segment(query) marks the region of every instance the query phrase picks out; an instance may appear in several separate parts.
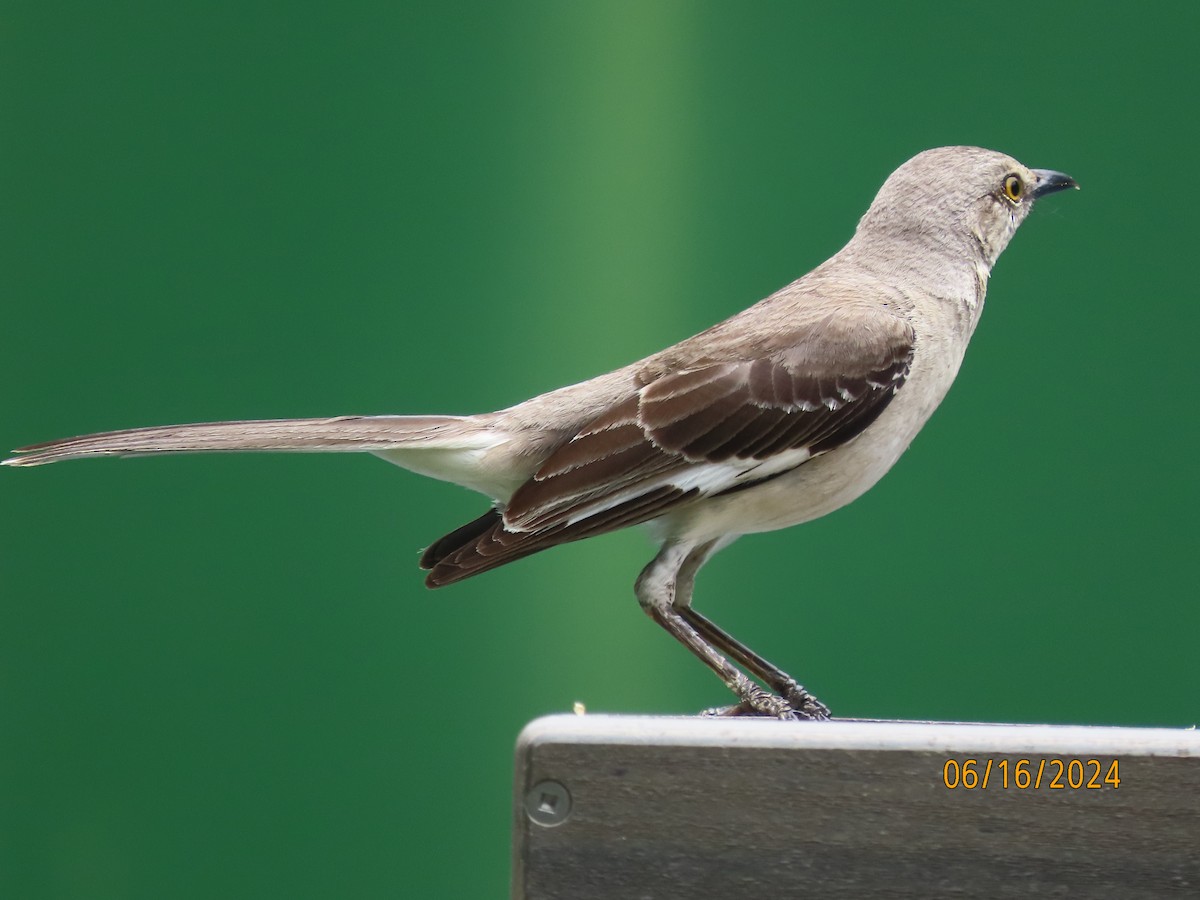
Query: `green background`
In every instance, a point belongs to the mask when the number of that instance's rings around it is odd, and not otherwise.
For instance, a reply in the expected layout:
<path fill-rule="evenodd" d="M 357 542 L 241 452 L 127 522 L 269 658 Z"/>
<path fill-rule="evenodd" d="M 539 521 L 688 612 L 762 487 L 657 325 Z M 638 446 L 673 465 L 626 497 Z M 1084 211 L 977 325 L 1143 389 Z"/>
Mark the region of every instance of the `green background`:
<path fill-rule="evenodd" d="M 807 683 L 842 716 L 1187 726 L 1197 719 L 1197 534 L 1196 45 L 1198 4 L 1055 4 L 518 3 L 6 2 L 0 3 L 0 443 L 7 447 L 91 430 L 208 419 L 489 410 L 626 363 L 720 320 L 804 272 L 841 246 L 887 173 L 920 149 L 950 143 L 979 143 L 1076 176 L 1084 190 L 1042 202 L 996 269 L 984 318 L 954 391 L 895 471 L 858 503 L 805 528 L 748 538 L 720 554 L 700 578 L 696 606 Z M 480 498 L 358 456 L 193 456 L 0 471 L 0 896 L 29 898 L 356 897 L 501 897 L 507 893 L 512 745 L 524 722 L 582 700 L 591 711 L 685 714 L 728 699 L 721 684 L 639 612 L 630 587 L 651 546 L 636 530 L 566 547 L 433 594 L 415 569 L 418 549 L 485 508 Z"/>

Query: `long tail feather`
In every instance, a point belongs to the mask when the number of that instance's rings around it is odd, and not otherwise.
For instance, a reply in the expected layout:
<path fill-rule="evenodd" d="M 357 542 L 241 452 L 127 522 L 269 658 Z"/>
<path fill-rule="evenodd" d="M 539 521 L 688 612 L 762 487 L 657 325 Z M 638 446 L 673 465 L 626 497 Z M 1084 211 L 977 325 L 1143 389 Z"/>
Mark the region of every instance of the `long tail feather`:
<path fill-rule="evenodd" d="M 73 459 L 103 456 L 147 455 L 180 452 L 274 451 L 313 452 L 384 451 L 416 446 L 432 449 L 462 445 L 464 436 L 479 429 L 470 419 L 452 416 L 344 416 L 335 418 L 234 421 L 140 428 L 92 434 L 46 442 L 16 449 L 13 456 L 0 464 L 11 466 L 34 466 Z"/>

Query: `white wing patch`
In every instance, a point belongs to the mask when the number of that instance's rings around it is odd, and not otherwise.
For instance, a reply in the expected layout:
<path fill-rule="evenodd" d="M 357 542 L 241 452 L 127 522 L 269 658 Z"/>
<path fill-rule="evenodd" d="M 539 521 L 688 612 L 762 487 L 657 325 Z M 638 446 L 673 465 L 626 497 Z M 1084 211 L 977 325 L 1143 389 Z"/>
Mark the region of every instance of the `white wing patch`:
<path fill-rule="evenodd" d="M 684 492 L 697 491 L 697 498 L 713 496 L 737 487 L 775 476 L 803 464 L 814 455 L 808 448 L 797 448 L 774 456 L 767 460 L 746 459 L 715 463 L 701 463 L 632 485 L 628 489 L 610 494 L 591 502 L 584 503 L 573 510 L 566 520 L 569 525 L 587 519 L 663 487 L 672 487 Z M 524 529 L 509 523 L 511 530 L 536 530 L 536 528 Z"/>

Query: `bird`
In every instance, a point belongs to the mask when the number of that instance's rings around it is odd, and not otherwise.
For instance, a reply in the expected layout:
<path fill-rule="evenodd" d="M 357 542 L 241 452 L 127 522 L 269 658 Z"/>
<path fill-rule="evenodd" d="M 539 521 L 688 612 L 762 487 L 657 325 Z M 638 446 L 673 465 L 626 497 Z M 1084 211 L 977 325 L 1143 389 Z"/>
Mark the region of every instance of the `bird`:
<path fill-rule="evenodd" d="M 368 452 L 411 471 L 466 487 L 490 499 L 486 512 L 428 545 L 419 559 L 429 588 L 446 586 L 561 544 L 636 525 L 647 526 L 659 549 L 636 579 L 634 591 L 643 610 L 722 679 L 738 702 L 708 713 L 799 720 L 827 720 L 831 710 L 797 681 L 716 625 L 691 605 L 697 572 L 714 554 L 741 536 L 797 525 L 828 514 L 861 496 L 892 467 L 949 391 L 981 314 L 992 267 L 1038 200 L 1078 184 L 1060 171 L 1028 168 L 1007 154 L 977 147 L 951 146 L 922 151 L 890 173 L 844 247 L 816 268 L 752 306 L 686 340 L 624 367 L 493 412 L 473 415 L 388 415 L 218 422 L 116 430 L 17 448 L 3 465 L 21 467 L 89 457 L 232 451 Z"/>

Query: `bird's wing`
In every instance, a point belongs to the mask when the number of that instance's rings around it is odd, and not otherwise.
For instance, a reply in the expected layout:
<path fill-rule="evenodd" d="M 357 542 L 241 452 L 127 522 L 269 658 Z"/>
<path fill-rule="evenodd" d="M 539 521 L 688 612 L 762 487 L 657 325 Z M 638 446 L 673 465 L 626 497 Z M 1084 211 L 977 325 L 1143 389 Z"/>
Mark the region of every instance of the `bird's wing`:
<path fill-rule="evenodd" d="M 733 357 L 689 368 L 644 369 L 629 394 L 555 450 L 530 479 L 518 488 L 503 511 L 490 514 L 432 546 L 422 562 L 430 571 L 429 584 L 449 583 L 553 545 L 648 521 L 680 503 L 738 490 L 779 475 L 854 438 L 878 416 L 904 382 L 912 362 L 915 338 L 909 323 L 885 311 L 832 312 L 793 335 L 771 335 L 772 350 L 756 354 L 745 348 Z"/>

